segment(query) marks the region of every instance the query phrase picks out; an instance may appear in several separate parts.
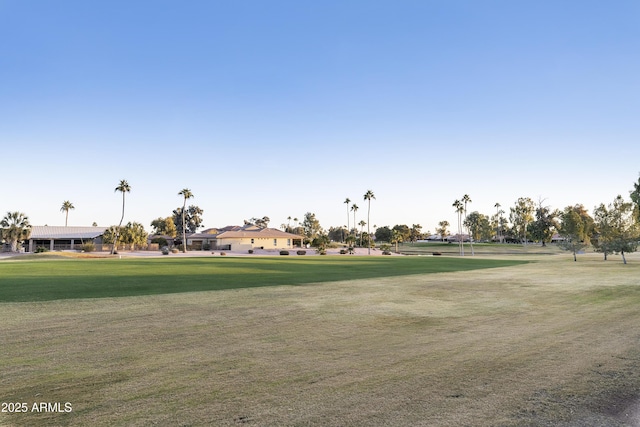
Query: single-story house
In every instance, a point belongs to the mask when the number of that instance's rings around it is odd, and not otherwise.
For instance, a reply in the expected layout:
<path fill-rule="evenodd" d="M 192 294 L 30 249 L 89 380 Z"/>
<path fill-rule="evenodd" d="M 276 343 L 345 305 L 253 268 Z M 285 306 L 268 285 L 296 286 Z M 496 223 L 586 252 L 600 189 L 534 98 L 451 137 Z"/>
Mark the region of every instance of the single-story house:
<path fill-rule="evenodd" d="M 200 233 L 191 234 L 187 236 L 187 242 L 194 250 L 203 249 L 207 243 L 210 249 L 241 251 L 252 249 L 290 249 L 297 246 L 302 246 L 303 236 L 285 232 L 274 228 L 263 228 L 253 225 L 247 225 L 243 226 L 228 226 L 223 228 L 206 230 Z"/>
<path fill-rule="evenodd" d="M 99 227 L 55 226 L 32 226 L 30 237 L 25 243 L 25 251 L 30 252 L 34 252 L 40 246 L 52 251 L 57 250 L 79 250 L 84 243 L 89 242 L 93 242 L 97 251 L 102 250 L 102 237 L 105 231 L 109 227 Z"/>

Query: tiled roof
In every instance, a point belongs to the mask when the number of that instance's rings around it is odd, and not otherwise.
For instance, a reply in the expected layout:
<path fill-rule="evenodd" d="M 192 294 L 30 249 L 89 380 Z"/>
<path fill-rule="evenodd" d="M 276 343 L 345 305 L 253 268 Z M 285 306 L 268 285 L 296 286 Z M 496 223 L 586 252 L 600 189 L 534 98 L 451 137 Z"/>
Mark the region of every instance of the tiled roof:
<path fill-rule="evenodd" d="M 96 227 L 56 226 L 32 226 L 31 229 L 30 239 L 38 240 L 51 239 L 89 239 L 101 236 L 108 227 Z"/>

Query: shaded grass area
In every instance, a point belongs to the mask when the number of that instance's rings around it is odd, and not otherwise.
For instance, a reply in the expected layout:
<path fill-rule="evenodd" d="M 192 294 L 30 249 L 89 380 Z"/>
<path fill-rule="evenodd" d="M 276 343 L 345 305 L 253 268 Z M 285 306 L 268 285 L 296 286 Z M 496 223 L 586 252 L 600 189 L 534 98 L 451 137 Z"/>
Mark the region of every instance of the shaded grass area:
<path fill-rule="evenodd" d="M 71 260 L 49 260 L 25 262 L 0 262 L 0 302 L 17 302 L 134 296 L 285 285 L 300 285 L 308 283 L 459 271 L 511 266 L 527 262 L 518 260 L 396 257 L 387 258 L 379 257 L 318 257 L 302 259 L 298 258 L 244 258 L 117 259 Z"/>

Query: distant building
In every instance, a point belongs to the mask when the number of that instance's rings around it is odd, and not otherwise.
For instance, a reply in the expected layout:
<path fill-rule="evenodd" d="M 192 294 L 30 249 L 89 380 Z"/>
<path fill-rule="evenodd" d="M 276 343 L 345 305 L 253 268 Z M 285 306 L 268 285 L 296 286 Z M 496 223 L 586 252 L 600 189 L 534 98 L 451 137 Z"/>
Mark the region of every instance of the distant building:
<path fill-rule="evenodd" d="M 187 243 L 194 250 L 199 250 L 204 249 L 206 244 L 211 249 L 241 251 L 252 249 L 290 249 L 297 246 L 302 246 L 303 236 L 289 233 L 273 228 L 263 228 L 251 224 L 243 226 L 229 226 L 217 229 L 209 229 L 199 233 L 192 234 L 187 236 Z"/>
<path fill-rule="evenodd" d="M 48 250 L 52 251 L 57 250 L 79 250 L 84 243 L 90 242 L 94 243 L 97 251 L 102 250 L 102 237 L 105 231 L 109 227 L 88 227 L 66 226 L 32 226 L 30 237 L 25 243 L 25 251 L 30 252 L 34 252 L 39 247 L 43 247 Z"/>

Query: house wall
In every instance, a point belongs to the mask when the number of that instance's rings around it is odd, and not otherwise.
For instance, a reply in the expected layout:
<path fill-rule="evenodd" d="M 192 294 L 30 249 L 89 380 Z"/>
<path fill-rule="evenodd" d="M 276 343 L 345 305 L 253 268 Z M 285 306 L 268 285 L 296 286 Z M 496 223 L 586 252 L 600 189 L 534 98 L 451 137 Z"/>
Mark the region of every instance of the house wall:
<path fill-rule="evenodd" d="M 289 249 L 293 247 L 293 243 L 291 239 L 281 238 L 236 238 L 232 239 L 221 239 L 217 242 L 219 246 L 226 245 L 231 245 L 231 250 L 236 251 L 242 251 L 259 248 L 270 249 Z"/>

